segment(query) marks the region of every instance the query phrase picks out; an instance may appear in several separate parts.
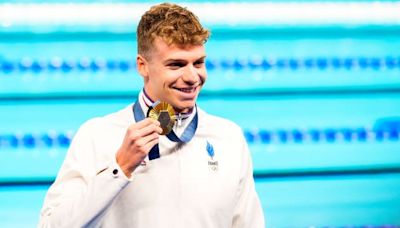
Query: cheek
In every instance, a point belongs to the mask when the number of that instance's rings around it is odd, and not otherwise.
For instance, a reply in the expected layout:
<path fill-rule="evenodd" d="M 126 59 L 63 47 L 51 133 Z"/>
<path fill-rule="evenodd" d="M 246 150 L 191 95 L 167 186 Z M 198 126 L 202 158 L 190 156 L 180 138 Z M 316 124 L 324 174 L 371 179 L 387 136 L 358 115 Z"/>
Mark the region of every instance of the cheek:
<path fill-rule="evenodd" d="M 207 76 L 207 71 L 205 68 L 203 69 L 199 72 L 199 76 L 203 84 L 206 80 L 208 75 Z"/>
<path fill-rule="evenodd" d="M 179 79 L 180 77 L 181 79 L 182 72 L 178 70 L 173 70 L 175 71 L 164 71 L 162 75 L 158 75 L 161 77 L 159 77 L 160 79 L 158 80 L 162 81 L 163 87 L 165 88 L 173 86 Z"/>
<path fill-rule="evenodd" d="M 180 74 L 180 73 L 176 71 L 172 71 L 167 69 L 160 69 L 156 68 L 159 70 L 153 70 L 151 75 L 152 77 L 152 81 L 157 84 L 169 84 L 173 82 L 177 78 L 179 78 Z"/>

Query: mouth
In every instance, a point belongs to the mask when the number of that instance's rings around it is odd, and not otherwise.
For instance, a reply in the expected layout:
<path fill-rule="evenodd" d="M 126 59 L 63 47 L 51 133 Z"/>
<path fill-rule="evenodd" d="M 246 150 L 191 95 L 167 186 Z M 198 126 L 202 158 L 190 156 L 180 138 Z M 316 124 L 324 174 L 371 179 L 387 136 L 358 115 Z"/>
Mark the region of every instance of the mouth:
<path fill-rule="evenodd" d="M 194 93 L 196 91 L 197 87 L 197 86 L 195 87 L 190 87 L 182 88 L 174 87 L 174 89 L 184 93 L 191 94 L 189 93 Z"/>

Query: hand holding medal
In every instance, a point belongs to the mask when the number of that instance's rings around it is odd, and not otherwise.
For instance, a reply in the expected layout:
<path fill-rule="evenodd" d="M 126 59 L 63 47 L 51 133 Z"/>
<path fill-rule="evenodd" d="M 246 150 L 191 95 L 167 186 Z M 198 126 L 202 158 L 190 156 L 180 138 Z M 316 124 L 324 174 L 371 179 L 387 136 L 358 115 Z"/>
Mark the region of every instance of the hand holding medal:
<path fill-rule="evenodd" d="M 174 142 L 181 143 L 186 143 L 190 141 L 193 137 L 196 131 L 198 122 L 197 107 L 195 113 L 195 114 L 190 122 L 186 127 L 183 132 L 179 137 L 176 135 L 172 129 L 175 123 L 176 119 L 175 111 L 173 107 L 169 104 L 165 102 L 156 101 L 149 108 L 146 115 L 143 112 L 138 101 L 133 106 L 133 110 L 135 121 L 138 123 L 145 119 L 151 120 L 160 124 L 158 127 L 160 130 L 159 135 L 164 135 L 170 140 Z M 159 148 L 157 143 L 151 149 L 148 154 L 150 160 L 156 159 L 160 157 Z"/>

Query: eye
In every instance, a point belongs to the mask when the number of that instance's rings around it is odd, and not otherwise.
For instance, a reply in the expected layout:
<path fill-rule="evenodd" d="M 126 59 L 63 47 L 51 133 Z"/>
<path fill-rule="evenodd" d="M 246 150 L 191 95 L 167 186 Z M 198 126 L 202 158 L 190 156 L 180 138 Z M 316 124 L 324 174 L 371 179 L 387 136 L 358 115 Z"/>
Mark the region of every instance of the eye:
<path fill-rule="evenodd" d="M 167 63 L 167 67 L 169 67 L 171 69 L 178 69 L 185 66 L 185 64 L 181 62 L 172 62 L 168 64 Z"/>
<path fill-rule="evenodd" d="M 194 64 L 195 67 L 202 67 L 204 64 L 204 60 L 198 60 L 200 61 L 196 61 Z"/>

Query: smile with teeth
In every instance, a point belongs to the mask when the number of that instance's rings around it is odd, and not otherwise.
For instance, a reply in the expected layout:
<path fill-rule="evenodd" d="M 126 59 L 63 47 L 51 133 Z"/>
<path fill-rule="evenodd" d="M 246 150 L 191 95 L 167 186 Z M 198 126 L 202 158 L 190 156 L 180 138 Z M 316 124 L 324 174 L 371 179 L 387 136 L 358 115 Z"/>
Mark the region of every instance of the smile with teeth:
<path fill-rule="evenodd" d="M 196 88 L 197 87 L 194 87 L 190 88 L 175 88 L 175 89 L 185 93 L 191 93 L 195 92 Z"/>

